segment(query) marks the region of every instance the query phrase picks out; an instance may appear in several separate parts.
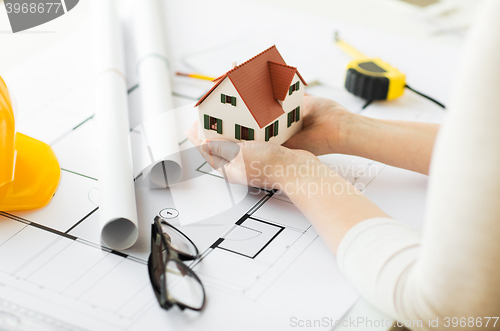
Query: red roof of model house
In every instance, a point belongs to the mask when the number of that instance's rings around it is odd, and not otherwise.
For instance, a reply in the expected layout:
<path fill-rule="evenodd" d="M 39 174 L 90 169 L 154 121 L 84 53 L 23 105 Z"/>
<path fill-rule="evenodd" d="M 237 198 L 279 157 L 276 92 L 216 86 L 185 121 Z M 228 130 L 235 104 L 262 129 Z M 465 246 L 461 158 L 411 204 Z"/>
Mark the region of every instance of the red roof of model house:
<path fill-rule="evenodd" d="M 229 78 L 245 104 L 261 129 L 283 114 L 284 112 L 278 100 L 283 101 L 287 94 L 295 73 L 296 73 L 305 86 L 307 85 L 295 67 L 288 66 L 283 59 L 274 45 L 266 50 L 247 61 L 233 68 L 223 75 L 214 80 L 214 85 L 198 102 L 195 106 L 200 105 L 217 87 L 225 78 Z"/>

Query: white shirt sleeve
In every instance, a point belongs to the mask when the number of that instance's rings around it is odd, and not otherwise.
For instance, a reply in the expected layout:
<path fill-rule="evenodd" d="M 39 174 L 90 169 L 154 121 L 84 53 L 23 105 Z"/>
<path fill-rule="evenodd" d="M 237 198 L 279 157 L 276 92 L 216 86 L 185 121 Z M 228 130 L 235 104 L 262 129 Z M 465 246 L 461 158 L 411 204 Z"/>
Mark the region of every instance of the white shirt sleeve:
<path fill-rule="evenodd" d="M 500 0 L 488 0 L 469 36 L 464 52 L 446 122 L 442 125 L 437 139 L 432 161 L 426 215 L 421 235 L 398 222 L 388 218 L 379 218 L 363 221 L 352 228 L 341 241 L 337 255 L 339 266 L 367 300 L 386 313 L 400 320 L 423 320 L 423 329 L 428 329 L 428 320 L 439 317 L 439 329 L 447 330 L 443 318 L 481 317 L 484 329 L 488 317 L 500 317 Z M 493 327 L 493 318 L 487 328 Z M 494 329 L 500 329 L 499 320 Z"/>

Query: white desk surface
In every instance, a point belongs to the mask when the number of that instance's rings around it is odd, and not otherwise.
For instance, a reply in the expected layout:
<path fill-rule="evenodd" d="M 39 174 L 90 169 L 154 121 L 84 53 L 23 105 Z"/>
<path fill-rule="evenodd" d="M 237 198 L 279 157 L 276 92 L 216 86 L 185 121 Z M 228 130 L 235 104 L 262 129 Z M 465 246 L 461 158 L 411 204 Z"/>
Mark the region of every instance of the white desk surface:
<path fill-rule="evenodd" d="M 462 42 L 461 32 L 446 32 L 446 27 L 438 28 L 440 20 L 431 20 L 425 12 L 419 9 L 414 9 L 398 0 L 317 0 L 304 2 L 300 0 L 250 0 L 257 2 L 265 3 L 271 6 L 286 7 L 302 12 L 326 18 L 342 21 L 397 34 L 429 40 L 442 44 L 456 45 Z M 0 6 L 0 37 L 2 49 L 0 56 L 0 74 L 20 64 L 27 59 L 73 31 L 83 23 L 88 17 L 88 1 L 82 0 L 77 7 L 69 13 L 49 22 L 24 32 L 12 34 L 4 6 Z M 475 10 L 462 10 L 466 12 L 441 21 L 452 26 L 462 26 L 471 21 Z M 474 8 L 482 1 L 474 1 L 476 4 Z M 458 4 L 465 0 L 456 0 Z"/>
<path fill-rule="evenodd" d="M 264 2 L 270 6 L 280 6 L 294 9 L 305 13 L 342 21 L 384 31 L 426 40 L 431 40 L 442 44 L 457 45 L 463 41 L 463 31 L 456 31 L 449 32 L 446 27 L 436 28 L 436 21 L 431 21 L 421 9 L 412 9 L 410 5 L 402 4 L 397 0 L 317 0 L 305 2 L 300 0 L 251 0 L 257 2 Z M 0 75 L 21 64 L 32 56 L 38 53 L 78 28 L 89 16 L 89 1 L 82 0 L 77 7 L 67 14 L 62 16 L 55 20 L 21 33 L 12 34 L 4 6 L 0 5 L 0 43 L 2 51 L 0 55 Z M 387 316 L 378 311 L 361 298 L 346 315 L 345 319 L 361 317 L 372 320 L 389 319 Z M 469 10 L 466 15 L 458 18 L 444 18 L 445 23 L 451 22 L 456 26 L 466 26 L 473 15 L 474 10 Z M 355 330 L 358 328 L 348 327 L 339 327 L 334 330 Z M 387 326 L 373 329 L 374 330 L 387 330 Z"/>

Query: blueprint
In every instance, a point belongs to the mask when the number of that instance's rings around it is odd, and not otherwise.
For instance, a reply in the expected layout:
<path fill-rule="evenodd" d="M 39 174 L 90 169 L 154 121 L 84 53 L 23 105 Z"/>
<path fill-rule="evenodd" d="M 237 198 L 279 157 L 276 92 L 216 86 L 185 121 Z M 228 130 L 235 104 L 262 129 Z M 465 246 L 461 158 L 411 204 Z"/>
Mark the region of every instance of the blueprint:
<path fill-rule="evenodd" d="M 93 109 L 88 26 L 84 26 L 77 32 L 24 65 L 4 75 L 18 102 L 17 130 L 50 144 L 58 157 L 62 170 L 59 187 L 51 203 L 41 210 L 17 212 L 0 212 L 0 321 L 14 330 L 147 330 L 157 328 L 176 330 L 285 330 L 290 328 L 290 318 L 319 319 L 325 316 L 338 321 L 358 299 L 359 295 L 339 271 L 334 258 L 309 222 L 283 194 L 228 184 L 221 175 L 210 167 L 183 134 L 198 116 L 191 105 L 210 88 L 211 83 L 173 76 L 173 92 L 178 122 L 178 141 L 185 173 L 181 182 L 170 189 L 153 189 L 136 179 L 136 195 L 139 223 L 139 239 L 132 248 L 122 251 L 112 250 L 101 243 L 98 222 L 99 207 L 96 126 Z M 340 73 L 349 59 L 329 43 L 332 31 L 343 27 L 345 39 L 362 42 L 364 33 L 377 34 L 337 23 L 311 19 L 285 10 L 283 19 L 300 18 L 306 27 L 295 36 L 314 56 L 318 70 L 305 57 L 307 52 L 295 52 L 289 39 L 267 33 L 275 28 L 276 20 L 258 27 L 230 16 L 223 22 L 205 1 L 195 1 L 199 9 L 193 12 L 186 1 L 170 1 L 165 13 L 169 27 L 172 71 L 195 71 L 214 76 L 224 70 L 222 61 L 210 61 L 232 53 L 236 61 L 244 61 L 248 51 L 255 54 L 261 51 L 260 44 L 275 41 L 286 60 L 300 67 L 306 81 L 317 81 L 321 83 L 307 88 L 308 94 L 334 98 L 350 110 L 372 117 L 438 122 L 443 119 L 443 111 L 432 103 L 411 93 L 391 103 L 375 103 L 362 111 L 363 102 L 342 90 Z M 207 305 L 202 313 L 182 312 L 176 309 L 167 312 L 159 307 L 149 281 L 147 263 L 150 247 L 150 226 L 157 213 L 166 217 L 197 244 L 202 259 L 189 264 L 200 277 L 207 290 Z M 390 215 L 416 229 L 423 220 L 427 181 L 425 176 L 361 158 L 343 155 L 327 155 L 319 158 L 360 189 Z M 405 56 L 388 50 L 387 61 L 410 73 L 416 88 L 432 94 L 446 103 L 448 95 L 447 83 L 455 61 L 450 60 L 438 70 L 448 73 L 426 85 L 425 77 L 412 62 L 415 58 L 429 56 L 419 40 L 397 48 L 416 55 Z M 125 46 L 129 61 L 128 76 L 131 142 L 142 120 L 137 110 L 140 105 L 141 91 L 134 69 L 133 39 L 128 38 Z M 244 2 L 230 2 L 261 20 L 274 16 L 257 5 Z M 216 32 L 224 30 L 225 24 L 233 24 L 241 28 L 239 33 L 225 29 L 225 40 L 218 40 Z M 441 49 L 435 45 L 438 58 L 448 59 L 456 50 Z M 368 40 L 365 52 L 381 52 L 375 42 Z M 131 34 L 126 7 L 123 13 L 125 35 Z M 396 36 L 381 36 L 385 42 L 402 43 Z M 198 27 L 210 23 L 211 29 L 193 29 L 192 22 L 198 20 Z M 248 36 L 247 48 L 241 47 L 242 36 Z M 189 20 L 181 18 L 183 12 L 192 12 Z M 225 1 L 215 1 L 216 7 L 227 5 Z M 435 70 L 430 64 L 424 71 Z M 207 11 L 216 15 L 207 18 Z"/>

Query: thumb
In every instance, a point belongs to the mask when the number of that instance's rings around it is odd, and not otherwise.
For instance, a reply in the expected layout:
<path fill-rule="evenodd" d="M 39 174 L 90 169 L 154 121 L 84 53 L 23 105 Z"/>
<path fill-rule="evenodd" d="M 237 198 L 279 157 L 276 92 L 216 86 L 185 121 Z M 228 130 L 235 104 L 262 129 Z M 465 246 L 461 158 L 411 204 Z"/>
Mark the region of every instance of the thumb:
<path fill-rule="evenodd" d="M 237 157 L 240 152 L 240 145 L 226 140 L 212 140 L 206 141 L 202 144 L 202 148 L 203 148 L 205 152 L 209 153 L 210 155 L 217 156 L 226 160 L 230 162 Z"/>

